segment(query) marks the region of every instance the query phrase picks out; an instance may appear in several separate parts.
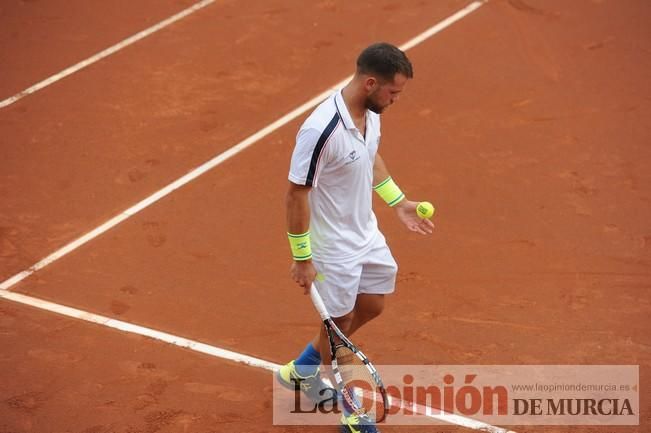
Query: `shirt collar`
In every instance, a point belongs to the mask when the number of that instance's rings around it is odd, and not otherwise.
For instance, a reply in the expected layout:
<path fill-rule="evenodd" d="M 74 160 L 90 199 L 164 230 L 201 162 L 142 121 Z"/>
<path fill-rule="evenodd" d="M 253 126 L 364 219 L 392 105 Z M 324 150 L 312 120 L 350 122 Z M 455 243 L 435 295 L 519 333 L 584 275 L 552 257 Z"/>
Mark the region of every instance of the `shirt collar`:
<path fill-rule="evenodd" d="M 335 95 L 335 104 L 339 113 L 343 123 L 346 129 L 357 129 L 354 123 L 350 114 L 343 98 L 342 91 L 344 89 L 339 89 Z"/>

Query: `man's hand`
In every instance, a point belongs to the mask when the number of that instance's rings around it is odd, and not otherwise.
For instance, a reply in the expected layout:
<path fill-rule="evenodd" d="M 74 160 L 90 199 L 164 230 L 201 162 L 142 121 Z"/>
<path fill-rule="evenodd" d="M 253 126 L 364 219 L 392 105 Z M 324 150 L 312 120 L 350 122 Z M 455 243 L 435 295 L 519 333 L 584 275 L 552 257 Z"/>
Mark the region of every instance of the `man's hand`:
<path fill-rule="evenodd" d="M 434 224 L 428 219 L 422 219 L 417 215 L 416 210 L 418 203 L 404 199 L 394 207 L 399 218 L 407 228 L 411 231 L 417 232 L 424 235 L 433 233 Z"/>
<path fill-rule="evenodd" d="M 290 271 L 291 276 L 294 281 L 300 286 L 304 289 L 304 294 L 307 294 L 309 291 L 312 283 L 316 277 L 317 273 L 315 268 L 311 260 L 304 261 L 294 261 L 291 266 Z"/>

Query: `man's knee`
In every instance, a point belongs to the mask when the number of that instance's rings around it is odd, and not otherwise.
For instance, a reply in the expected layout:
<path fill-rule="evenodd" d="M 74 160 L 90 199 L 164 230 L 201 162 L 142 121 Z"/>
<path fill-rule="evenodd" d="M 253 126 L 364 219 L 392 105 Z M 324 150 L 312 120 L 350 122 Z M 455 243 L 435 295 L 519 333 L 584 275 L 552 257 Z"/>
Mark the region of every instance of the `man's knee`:
<path fill-rule="evenodd" d="M 366 308 L 363 310 L 357 312 L 356 314 L 360 315 L 366 321 L 372 320 L 373 319 L 377 317 L 383 312 L 384 306 L 382 303 L 381 305 L 377 305 Z"/>
<path fill-rule="evenodd" d="M 343 316 L 337 318 L 333 318 L 333 320 L 337 326 L 344 334 L 348 333 L 351 327 L 355 313 L 354 311 L 351 312 Z"/>
<path fill-rule="evenodd" d="M 365 322 L 374 319 L 382 313 L 384 308 L 384 295 L 378 295 L 364 294 L 358 296 L 358 297 L 354 312 L 358 320 Z"/>

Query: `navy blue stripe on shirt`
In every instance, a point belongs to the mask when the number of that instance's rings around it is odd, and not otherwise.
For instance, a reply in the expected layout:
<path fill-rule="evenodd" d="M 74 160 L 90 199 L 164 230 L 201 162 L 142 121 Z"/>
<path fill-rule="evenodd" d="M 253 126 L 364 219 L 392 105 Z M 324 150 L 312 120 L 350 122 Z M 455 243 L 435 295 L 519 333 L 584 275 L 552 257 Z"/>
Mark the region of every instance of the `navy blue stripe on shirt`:
<path fill-rule="evenodd" d="M 324 130 L 320 136 L 313 152 L 305 184 L 307 186 L 312 186 L 316 172 L 319 158 L 326 143 L 334 131 L 340 119 L 338 111 L 333 117 Z"/>

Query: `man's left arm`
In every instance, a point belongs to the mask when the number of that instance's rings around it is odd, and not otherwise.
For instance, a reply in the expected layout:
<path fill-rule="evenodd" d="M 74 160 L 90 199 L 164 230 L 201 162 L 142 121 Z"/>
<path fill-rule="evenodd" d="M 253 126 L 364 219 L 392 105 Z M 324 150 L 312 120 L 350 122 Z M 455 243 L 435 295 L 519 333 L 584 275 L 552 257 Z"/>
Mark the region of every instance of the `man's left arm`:
<path fill-rule="evenodd" d="M 416 208 L 419 202 L 408 200 L 393 180 L 382 157 L 378 153 L 375 158 L 373 170 L 373 181 L 374 189 L 388 205 L 394 208 L 398 217 L 403 224 L 411 231 L 417 232 L 424 235 L 432 233 L 434 226 L 432 222 L 428 219 L 422 219 L 417 215 Z"/>

